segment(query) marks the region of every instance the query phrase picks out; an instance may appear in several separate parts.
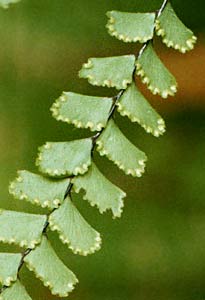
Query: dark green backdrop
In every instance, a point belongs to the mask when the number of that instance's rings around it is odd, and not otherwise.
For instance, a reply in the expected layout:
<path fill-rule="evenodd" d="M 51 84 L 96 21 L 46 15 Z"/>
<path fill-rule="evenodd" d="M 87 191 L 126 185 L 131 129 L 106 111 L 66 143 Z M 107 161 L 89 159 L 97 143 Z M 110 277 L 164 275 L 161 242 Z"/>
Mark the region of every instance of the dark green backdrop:
<path fill-rule="evenodd" d="M 122 219 L 113 221 L 110 215 L 101 216 L 85 202 L 75 199 L 82 212 L 103 235 L 103 249 L 95 255 L 85 258 L 73 255 L 51 234 L 51 239 L 59 255 L 78 276 L 80 283 L 69 299 L 98 300 L 201 300 L 205 298 L 205 189 L 204 185 L 205 171 L 204 155 L 205 151 L 205 109 L 182 109 L 174 114 L 164 110 L 166 103 L 160 100 L 159 109 L 167 122 L 167 132 L 164 137 L 157 139 L 144 133 L 142 129 L 117 116 L 117 121 L 122 129 L 133 142 L 146 152 L 149 158 L 146 175 L 140 180 L 126 177 L 106 160 L 95 155 L 103 171 L 117 184 L 127 191 L 126 205 Z M 122 53 L 128 53 L 139 50 L 137 46 L 122 43 L 108 36 L 104 26 L 106 22 L 105 11 L 113 9 L 135 11 L 143 11 L 155 9 L 159 6 L 161 1 L 135 0 L 102 0 L 74 0 L 22 0 L 23 1 L 6 11 L 0 10 L 0 167 L 0 206 L 7 209 L 24 210 L 30 212 L 40 212 L 34 207 L 14 200 L 8 195 L 7 188 L 9 181 L 14 178 L 18 169 L 25 169 L 36 171 L 34 164 L 38 146 L 49 140 L 54 141 L 70 139 L 90 134 L 56 122 L 50 115 L 49 108 L 54 100 L 65 90 L 101 95 L 112 95 L 114 91 L 90 87 L 86 82 L 77 78 L 77 72 L 89 56 L 116 55 Z M 174 0 L 175 8 L 183 20 L 198 33 L 204 33 L 204 1 L 180 1 Z M 34 300 L 54 299 L 35 277 L 24 268 L 22 278 Z M 0 250 L 13 250 L 0 244 Z M 177 101 L 171 104 L 177 106 Z"/>

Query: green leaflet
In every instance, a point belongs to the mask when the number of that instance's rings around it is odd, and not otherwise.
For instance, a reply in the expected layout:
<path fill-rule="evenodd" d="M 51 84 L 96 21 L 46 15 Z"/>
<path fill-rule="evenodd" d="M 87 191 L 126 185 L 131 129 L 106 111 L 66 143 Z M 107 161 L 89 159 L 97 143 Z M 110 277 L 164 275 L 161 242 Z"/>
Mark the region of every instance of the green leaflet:
<path fill-rule="evenodd" d="M 177 85 L 176 81 L 174 77 L 168 70 L 161 61 L 154 50 L 152 44 L 150 43 L 146 47 L 143 52 L 138 59 L 136 65 L 137 69 L 136 71 L 137 75 L 141 76 L 142 78 L 142 82 L 147 84 L 149 91 L 150 89 L 153 94 L 158 94 L 162 96 L 163 98 L 167 98 L 170 94 L 172 96 L 176 93 L 177 89 Z"/>
<path fill-rule="evenodd" d="M 116 38 L 125 42 L 139 42 L 144 43 L 153 38 L 155 24 L 155 13 L 131 13 L 115 11 L 109 11 L 107 15 L 109 19 L 107 26 L 110 35 L 116 37 Z"/>
<path fill-rule="evenodd" d="M 49 221 L 50 228 L 54 231 L 57 230 L 63 243 L 68 244 L 70 249 L 76 254 L 84 255 L 85 256 L 89 254 L 93 253 L 100 248 L 101 241 L 100 234 L 96 231 L 86 222 L 72 202 L 70 198 L 67 198 L 58 210 L 54 211 L 50 216 Z"/>
<path fill-rule="evenodd" d="M 25 288 L 18 279 L 11 287 L 5 289 L 0 296 L 0 300 L 32 300 L 30 296 L 28 294 Z"/>
<path fill-rule="evenodd" d="M 12 211 L 0 211 L 0 229 L 1 227 L 0 236 L 0 241 L 6 243 L 19 245 L 21 247 L 29 248 L 33 249 L 39 242 L 40 244 L 43 229 L 46 222 L 46 216 L 42 215 L 37 215 Z"/>
<path fill-rule="evenodd" d="M 124 205 L 123 200 L 126 196 L 124 192 L 112 183 L 100 172 L 93 162 L 88 171 L 85 175 L 76 177 L 73 179 L 74 189 L 77 194 L 82 188 L 85 192 L 84 199 L 89 201 L 92 206 L 96 205 L 101 213 L 105 212 L 107 210 L 112 210 L 113 216 L 116 217 L 120 217 L 122 213 L 122 209 Z"/>
<path fill-rule="evenodd" d="M 112 105 L 112 98 L 107 98 L 88 96 L 78 94 L 69 92 L 64 92 L 62 96 L 54 103 L 51 109 L 55 118 L 62 121 L 73 124 L 78 128 L 88 128 L 92 131 L 99 131 L 106 126 L 107 121 Z"/>
<path fill-rule="evenodd" d="M 21 1 L 22 0 L 0 0 L 0 7 L 1 7 L 5 9 L 7 9 L 10 5 Z"/>
<path fill-rule="evenodd" d="M 87 63 L 83 65 L 83 67 L 79 73 L 80 78 L 87 78 L 90 84 L 100 86 L 114 87 L 117 89 L 126 89 L 128 85 L 132 82 L 133 74 L 135 67 L 135 55 L 126 55 L 122 56 L 111 57 L 99 58 L 90 58 Z"/>
<path fill-rule="evenodd" d="M 22 255 L 20 254 L 4 253 L 0 253 L 0 283 L 4 286 L 10 286 L 12 283 L 13 282 L 17 280 L 17 274 L 19 266 L 21 261 Z"/>
<path fill-rule="evenodd" d="M 43 237 L 40 245 L 28 255 L 24 259 L 28 268 L 35 273 L 36 277 L 42 281 L 45 286 L 49 287 L 53 295 L 57 295 L 61 297 L 67 297 L 70 292 L 74 289 L 74 286 L 78 281 L 76 277 L 73 272 L 69 270 L 59 258 L 56 254 L 47 238 Z"/>
<path fill-rule="evenodd" d="M 17 199 L 21 200 L 25 200 L 34 204 L 39 205 L 44 208 L 45 207 L 52 209 L 57 208 L 63 202 L 65 193 L 70 181 L 69 179 L 56 180 L 54 179 L 44 177 L 40 175 L 34 174 L 28 171 L 18 171 L 18 178 L 10 184 L 9 190 L 12 195 Z"/>
<path fill-rule="evenodd" d="M 128 116 L 129 119 L 133 122 L 137 122 L 147 131 L 145 132 L 151 133 L 155 136 L 158 137 L 165 132 L 165 123 L 164 121 L 159 115 L 152 107 L 138 89 L 135 83 L 133 82 L 131 86 L 124 92 L 119 101 L 117 104 L 118 110 L 122 116 Z"/>
<path fill-rule="evenodd" d="M 141 177 L 145 167 L 145 162 L 147 159 L 145 154 L 136 147 L 124 136 L 120 130 L 116 125 L 113 120 L 110 120 L 106 128 L 100 137 L 97 141 L 97 146 L 98 144 L 97 150 L 101 155 L 105 155 L 112 161 L 121 169 L 128 175 L 131 175 L 135 177 Z"/>
<path fill-rule="evenodd" d="M 91 163 L 92 140 L 88 138 L 84 139 L 67 142 L 58 142 L 54 143 L 50 142 L 39 148 L 40 152 L 38 157 L 36 163 L 39 167 L 39 171 L 52 177 L 64 177 L 73 175 L 84 174 L 88 169 Z"/>
<path fill-rule="evenodd" d="M 170 3 L 168 3 L 165 8 L 158 20 L 156 22 L 156 34 L 163 37 L 162 41 L 168 46 L 180 51 L 180 52 L 184 53 L 193 49 L 197 39 L 194 35 L 192 31 L 186 27 L 178 17 L 172 7 Z"/>

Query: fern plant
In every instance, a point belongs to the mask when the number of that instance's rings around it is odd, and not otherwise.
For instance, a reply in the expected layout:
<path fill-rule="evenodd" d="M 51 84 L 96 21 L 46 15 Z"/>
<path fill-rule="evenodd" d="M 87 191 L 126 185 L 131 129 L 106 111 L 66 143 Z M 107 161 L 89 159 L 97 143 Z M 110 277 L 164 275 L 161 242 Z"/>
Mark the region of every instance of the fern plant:
<path fill-rule="evenodd" d="M 180 20 L 175 13 L 170 2 L 165 0 L 158 11 L 149 13 L 130 13 L 115 11 L 107 12 L 108 20 L 107 29 L 111 35 L 124 42 L 138 42 L 144 44 L 138 55 L 126 55 L 114 57 L 96 58 L 90 58 L 80 71 L 79 76 L 87 79 L 91 85 L 113 87 L 120 91 L 115 97 L 102 97 L 82 95 L 72 92 L 64 92 L 51 108 L 53 115 L 57 120 L 72 124 L 78 128 L 86 128 L 95 133 L 89 138 L 71 141 L 57 142 L 48 142 L 40 148 L 36 163 L 39 168 L 40 175 L 25 171 L 19 171 L 17 179 L 10 184 L 9 192 L 18 200 L 24 200 L 48 209 L 49 213 L 41 215 L 1 210 L 0 215 L 0 242 L 14 244 L 24 249 L 22 253 L 0 253 L 0 281 L 2 285 L 0 300 L 27 300 L 31 299 L 23 285 L 20 278 L 20 271 L 24 264 L 50 289 L 52 294 L 62 297 L 67 297 L 78 281 L 76 275 L 59 259 L 47 237 L 47 230 L 57 231 L 62 242 L 76 254 L 86 256 L 100 249 L 101 241 L 100 235 L 83 217 L 75 206 L 72 200 L 72 194 L 84 191 L 84 199 L 99 209 L 100 213 L 111 210 L 114 218 L 121 216 L 126 194 L 106 178 L 95 164 L 93 153 L 97 151 L 115 164 L 128 175 L 140 178 L 144 171 L 147 158 L 145 154 L 130 142 L 118 127 L 114 120 L 114 115 L 117 111 L 123 116 L 127 116 L 131 121 L 139 124 L 149 133 L 157 137 L 165 133 L 165 122 L 148 102 L 140 91 L 135 81 L 137 76 L 141 77 L 142 81 L 153 94 L 157 94 L 164 98 L 175 95 L 177 88 L 177 84 L 175 78 L 168 70 L 155 52 L 153 41 L 155 33 L 162 37 L 163 43 L 183 53 L 192 49 L 197 38 Z M 1 5 L 6 6 L 11 2 L 18 2 L 1 0 Z"/>

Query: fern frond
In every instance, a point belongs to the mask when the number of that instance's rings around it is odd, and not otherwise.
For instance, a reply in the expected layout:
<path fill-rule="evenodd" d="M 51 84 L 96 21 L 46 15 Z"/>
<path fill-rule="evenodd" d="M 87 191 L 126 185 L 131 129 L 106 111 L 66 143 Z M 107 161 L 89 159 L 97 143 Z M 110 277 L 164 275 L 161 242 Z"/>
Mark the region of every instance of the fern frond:
<path fill-rule="evenodd" d="M 100 249 L 101 243 L 101 236 L 82 216 L 72 200 L 72 192 L 79 193 L 80 189 L 84 192 L 83 199 L 99 209 L 100 213 L 110 210 L 114 217 L 121 217 L 126 193 L 107 179 L 96 166 L 93 153 L 97 151 L 109 159 L 128 175 L 139 177 L 143 174 L 147 157 L 145 153 L 137 148 L 121 131 L 114 120 L 114 114 L 118 112 L 144 128 L 146 132 L 158 137 L 165 132 L 165 123 L 162 118 L 149 103 L 136 85 L 136 76 L 140 76 L 151 92 L 165 98 L 176 93 L 177 85 L 175 78 L 168 70 L 155 52 L 154 37 L 155 32 L 163 38 L 163 42 L 169 47 L 177 49 L 183 53 L 192 49 L 196 39 L 193 34 L 178 18 L 168 0 L 164 0 L 160 9 L 153 13 L 130 13 L 114 11 L 106 13 L 109 19 L 107 26 L 109 33 L 113 36 L 125 42 L 139 42 L 144 44 L 138 55 L 127 55 L 99 58 L 90 58 L 80 71 L 79 76 L 88 80 L 91 85 L 116 88 L 119 92 L 115 97 L 103 97 L 83 95 L 71 92 L 65 92 L 56 100 L 51 109 L 54 118 L 72 125 L 78 128 L 87 128 L 91 131 L 98 131 L 95 135 L 79 140 L 59 142 L 49 142 L 40 148 L 36 163 L 39 168 L 40 175 L 25 171 L 19 171 L 17 179 L 10 184 L 9 191 L 17 200 L 24 200 L 48 209 L 48 213 L 44 215 L 31 214 L 11 211 L 0 211 L 0 242 L 18 245 L 23 249 L 23 254 L 16 254 L 0 253 L 0 282 L 3 286 L 0 295 L 0 300 L 32 300 L 19 280 L 21 268 L 24 264 L 51 290 L 52 294 L 65 298 L 73 289 L 78 280 L 74 274 L 59 258 L 48 239 L 47 233 L 48 229 L 58 232 L 60 240 L 68 246 L 74 253 L 86 256 Z M 0 6 L 6 7 L 19 0 L 0 0 Z"/>

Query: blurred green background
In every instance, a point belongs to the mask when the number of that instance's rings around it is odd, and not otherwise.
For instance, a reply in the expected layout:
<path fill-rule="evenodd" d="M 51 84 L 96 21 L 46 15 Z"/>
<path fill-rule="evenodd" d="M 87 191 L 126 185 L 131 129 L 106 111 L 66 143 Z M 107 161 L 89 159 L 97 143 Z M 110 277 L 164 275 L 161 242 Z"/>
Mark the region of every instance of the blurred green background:
<path fill-rule="evenodd" d="M 111 215 L 99 215 L 95 208 L 90 208 L 87 202 L 75 197 L 75 201 L 82 213 L 103 236 L 103 246 L 101 251 L 95 255 L 84 258 L 74 255 L 63 246 L 55 235 L 49 234 L 53 244 L 61 259 L 78 275 L 80 283 L 68 299 L 99 300 L 176 300 L 201 300 L 205 298 L 205 151 L 205 93 L 203 89 L 205 74 L 205 59 L 204 36 L 205 24 L 204 1 L 176 0 L 173 3 L 178 14 L 188 26 L 192 28 L 200 38 L 196 50 L 183 56 L 173 50 L 167 51 L 160 41 L 156 41 L 157 50 L 179 81 L 179 96 L 165 101 L 147 94 L 150 100 L 166 120 L 168 132 L 159 140 L 147 134 L 138 126 L 116 115 L 116 121 L 132 142 L 147 153 L 149 159 L 146 173 L 142 179 L 134 179 L 126 176 L 105 159 L 95 154 L 95 158 L 102 171 L 114 182 L 127 192 L 126 203 L 123 216 L 120 220 L 112 220 Z M 31 205 L 13 199 L 8 195 L 7 186 L 16 175 L 16 170 L 25 169 L 36 171 L 34 164 L 38 147 L 46 141 L 68 140 L 89 135 L 89 133 L 55 121 L 51 116 L 49 109 L 54 100 L 64 91 L 71 91 L 99 95 L 113 95 L 116 91 L 90 87 L 86 81 L 78 79 L 77 72 L 90 56 L 99 56 L 116 55 L 124 53 L 137 53 L 139 45 L 125 44 L 110 37 L 105 31 L 106 18 L 105 14 L 107 10 L 145 11 L 158 9 L 162 1 L 144 0 L 102 0 L 74 0 L 24 0 L 7 11 L 0 10 L 0 110 L 1 114 L 0 123 L 0 206 L 7 209 L 23 210 L 29 212 L 43 212 Z M 24 268 L 21 274 L 28 291 L 34 300 L 58 299 L 50 294 L 35 277 Z M 1 244 L 0 249 L 10 251 L 15 248 L 5 246 Z"/>

